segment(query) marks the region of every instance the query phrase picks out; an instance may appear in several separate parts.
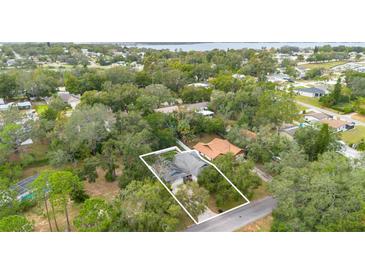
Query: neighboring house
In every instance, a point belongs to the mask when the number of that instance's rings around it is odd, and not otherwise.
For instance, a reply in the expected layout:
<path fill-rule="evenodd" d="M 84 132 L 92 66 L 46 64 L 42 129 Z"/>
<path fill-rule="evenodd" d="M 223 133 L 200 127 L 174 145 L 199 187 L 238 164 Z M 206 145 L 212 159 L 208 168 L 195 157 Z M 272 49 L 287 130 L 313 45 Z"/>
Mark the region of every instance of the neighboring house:
<path fill-rule="evenodd" d="M 0 105 L 4 105 L 5 103 L 4 99 L 2 98 L 0 98 Z"/>
<path fill-rule="evenodd" d="M 12 107 L 14 104 L 15 103 L 11 102 L 7 104 L 0 104 L 0 111 L 5 111 Z"/>
<path fill-rule="evenodd" d="M 16 60 L 14 59 L 11 59 L 7 60 L 6 64 L 7 62 L 7 66 L 14 66 L 16 64 Z"/>
<path fill-rule="evenodd" d="M 241 80 L 245 78 L 245 75 L 243 74 L 233 74 L 232 77 L 236 79 Z"/>
<path fill-rule="evenodd" d="M 177 190 L 177 187 L 185 182 L 190 181 L 197 181 L 198 175 L 208 164 L 202 160 L 199 156 L 196 151 L 189 151 L 176 154 L 172 160 L 162 159 L 156 161 L 153 167 L 162 178 L 167 182 L 171 184 L 173 191 Z"/>
<path fill-rule="evenodd" d="M 311 97 L 320 97 L 325 95 L 326 94 L 325 90 L 319 88 L 313 87 L 309 87 L 311 88 L 304 88 L 298 89 L 296 90 L 297 94 L 304 96 Z"/>
<path fill-rule="evenodd" d="M 164 107 L 156 109 L 154 109 L 155 112 L 159 112 L 168 114 L 169 113 L 177 112 L 179 111 L 179 107 L 177 106 L 167 106 L 169 107 Z"/>
<path fill-rule="evenodd" d="M 187 85 L 190 86 L 198 88 L 209 88 L 210 86 L 210 84 L 208 83 L 194 83 Z"/>
<path fill-rule="evenodd" d="M 40 174 L 36 174 L 36 175 L 26 178 L 18 182 L 14 187 L 17 192 L 17 199 L 19 200 L 23 200 L 31 197 L 32 194 L 31 193 L 30 185 L 39 175 Z"/>
<path fill-rule="evenodd" d="M 312 112 L 305 113 L 304 116 L 305 121 L 310 122 L 316 122 L 320 121 L 324 119 L 329 119 L 333 118 L 333 117 L 324 113 L 320 112 L 316 112 L 312 111 Z"/>
<path fill-rule="evenodd" d="M 295 67 L 295 68 L 299 74 L 298 77 L 301 79 L 305 77 L 306 73 L 307 70 L 305 68 L 301 67 Z"/>
<path fill-rule="evenodd" d="M 299 127 L 299 126 L 292 124 L 284 124 L 279 130 L 279 131 L 281 135 L 286 137 L 291 140 L 294 138 L 295 133 Z"/>
<path fill-rule="evenodd" d="M 215 112 L 205 109 L 200 110 L 196 111 L 196 113 L 200 114 L 206 117 L 213 117 L 214 113 Z"/>
<path fill-rule="evenodd" d="M 80 96 L 78 95 L 70 94 L 69 92 L 65 91 L 60 91 L 56 94 L 66 103 L 68 104 L 73 108 L 71 109 L 75 109 L 76 107 L 80 102 Z"/>
<path fill-rule="evenodd" d="M 188 104 L 182 105 L 182 108 L 186 109 L 187 111 L 191 111 L 191 112 L 195 111 L 199 111 L 202 110 L 207 109 L 209 102 L 202 102 L 198 103 Z"/>
<path fill-rule="evenodd" d="M 208 102 L 203 102 L 199 103 L 189 104 L 170 106 L 164 107 L 156 109 L 153 110 L 156 112 L 168 113 L 179 112 L 185 112 L 183 111 L 191 112 L 208 111 L 207 106 L 208 106 Z M 207 115 L 208 115 L 208 112 L 203 113 Z M 215 113 L 210 113 L 213 114 Z"/>
<path fill-rule="evenodd" d="M 234 153 L 232 154 L 236 156 L 242 154 L 243 154 L 243 150 L 240 148 L 232 144 L 227 140 L 222 139 L 218 138 L 214 138 L 211 142 L 207 143 L 202 143 L 200 142 L 193 147 L 198 151 L 204 156 L 210 160 L 213 160 L 222 155 L 229 153 Z"/>
<path fill-rule="evenodd" d="M 281 73 L 277 73 L 279 74 L 272 74 L 267 76 L 267 80 L 270 82 L 279 83 L 287 82 L 288 81 L 292 81 L 292 80 L 287 74 Z"/>
<path fill-rule="evenodd" d="M 29 101 L 25 101 L 23 102 L 19 102 L 15 105 L 17 106 L 19 110 L 31 109 L 32 106 L 30 102 Z"/>
<path fill-rule="evenodd" d="M 350 123 L 347 122 L 339 119 L 324 119 L 320 121 L 320 122 L 324 124 L 328 124 L 328 126 L 332 128 L 338 132 L 340 132 L 345 131 L 349 129 L 354 128 L 354 124 Z"/>

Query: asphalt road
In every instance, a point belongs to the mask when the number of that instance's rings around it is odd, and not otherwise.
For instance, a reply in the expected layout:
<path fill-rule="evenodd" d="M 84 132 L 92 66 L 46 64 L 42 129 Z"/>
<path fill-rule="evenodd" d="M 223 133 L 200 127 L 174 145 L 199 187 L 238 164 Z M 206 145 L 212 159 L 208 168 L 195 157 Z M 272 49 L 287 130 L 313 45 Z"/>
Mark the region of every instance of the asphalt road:
<path fill-rule="evenodd" d="M 217 217 L 198 225 L 194 225 L 189 227 L 186 231 L 189 232 L 227 232 L 234 231 L 242 227 L 259 219 L 264 217 L 272 212 L 276 205 L 276 201 L 272 196 L 268 196 L 262 199 L 252 202 L 249 204 L 227 213 Z"/>

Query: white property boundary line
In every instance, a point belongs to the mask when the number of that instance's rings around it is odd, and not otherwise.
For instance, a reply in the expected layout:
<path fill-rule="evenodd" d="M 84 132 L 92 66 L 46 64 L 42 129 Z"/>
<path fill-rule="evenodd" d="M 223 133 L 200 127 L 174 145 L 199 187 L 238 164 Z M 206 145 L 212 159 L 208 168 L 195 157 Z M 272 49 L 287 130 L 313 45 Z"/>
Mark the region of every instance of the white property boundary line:
<path fill-rule="evenodd" d="M 141 155 L 139 157 L 142 161 L 160 182 L 172 196 L 180 206 L 197 225 L 222 215 L 244 206 L 250 203 L 250 202 L 244 194 L 232 183 L 216 165 L 210 162 L 203 158 L 197 150 L 183 151 L 182 151 L 176 146 L 172 147 L 156 151 Z M 162 180 L 149 164 L 143 159 L 144 157 L 152 155 L 157 155 L 165 153 L 170 151 L 174 151 L 174 150 L 178 151 L 180 153 L 188 153 L 193 151 L 196 152 L 200 159 L 212 166 L 224 177 L 239 194 L 243 197 L 246 202 L 242 204 L 211 217 L 204 220 L 200 222 L 196 221 L 195 219 L 176 197 L 169 188 Z"/>

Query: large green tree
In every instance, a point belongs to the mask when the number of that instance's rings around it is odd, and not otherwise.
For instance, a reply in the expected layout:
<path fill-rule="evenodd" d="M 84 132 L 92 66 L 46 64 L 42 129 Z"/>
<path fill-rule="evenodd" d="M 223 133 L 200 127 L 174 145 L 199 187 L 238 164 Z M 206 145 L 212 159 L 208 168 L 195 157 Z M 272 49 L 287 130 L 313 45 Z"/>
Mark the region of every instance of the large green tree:
<path fill-rule="evenodd" d="M 122 212 L 119 217 L 119 218 L 114 225 L 114 230 L 118 230 L 127 229 L 131 231 L 175 231 L 179 223 L 179 217 L 181 216 L 182 212 L 178 204 L 173 199 L 169 193 L 163 187 L 158 181 L 145 180 L 143 181 L 133 181 L 121 191 L 119 205 Z"/>
<path fill-rule="evenodd" d="M 0 232 L 30 232 L 34 230 L 33 225 L 33 224 L 28 221 L 25 217 L 17 215 L 11 215 L 0 219 Z"/>
<path fill-rule="evenodd" d="M 316 160 L 321 153 L 328 151 L 335 151 L 339 149 L 338 136 L 335 132 L 330 129 L 327 124 L 324 124 L 320 126 L 309 126 L 298 129 L 295 134 L 294 139 L 308 156 L 308 159 L 311 161 Z"/>
<path fill-rule="evenodd" d="M 188 182 L 181 185 L 179 187 L 175 194 L 177 198 L 194 218 L 197 219 L 199 215 L 203 213 L 207 208 L 209 197 L 209 192 L 198 184 L 197 182 L 191 181 L 193 182 Z"/>
<path fill-rule="evenodd" d="M 78 231 L 85 232 L 98 232 L 107 231 L 112 222 L 113 216 L 113 212 L 112 208 L 105 200 L 98 198 L 92 198 L 85 201 L 81 208 L 78 216 L 74 220 L 74 224 Z"/>
<path fill-rule="evenodd" d="M 280 175 L 274 179 L 271 185 L 273 193 L 279 203 L 273 214 L 274 218 L 274 222 L 272 228 L 273 231 L 365 231 L 365 191 L 364 180 L 365 172 L 364 168 L 354 167 L 349 160 L 335 152 L 327 152 L 319 157 L 318 161 L 313 162 L 300 168 L 292 167 L 288 167 L 284 168 Z"/>

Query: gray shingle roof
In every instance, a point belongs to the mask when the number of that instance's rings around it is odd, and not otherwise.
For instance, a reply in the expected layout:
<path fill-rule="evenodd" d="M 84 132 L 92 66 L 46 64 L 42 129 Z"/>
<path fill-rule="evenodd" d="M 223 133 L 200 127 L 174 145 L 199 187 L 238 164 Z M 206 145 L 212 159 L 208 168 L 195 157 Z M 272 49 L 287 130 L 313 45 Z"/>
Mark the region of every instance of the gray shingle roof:
<path fill-rule="evenodd" d="M 313 87 L 309 87 L 311 88 L 304 88 L 298 89 L 298 91 L 303 92 L 311 93 L 315 93 L 324 95 L 325 93 L 325 91 L 319 88 Z"/>
<path fill-rule="evenodd" d="M 177 180 L 184 178 L 191 175 L 197 177 L 202 169 L 208 164 L 200 159 L 200 158 L 195 151 L 188 151 L 190 152 L 179 153 L 175 155 L 172 161 L 164 159 L 157 161 L 154 165 L 154 167 L 163 179 L 168 182 L 172 183 Z"/>

